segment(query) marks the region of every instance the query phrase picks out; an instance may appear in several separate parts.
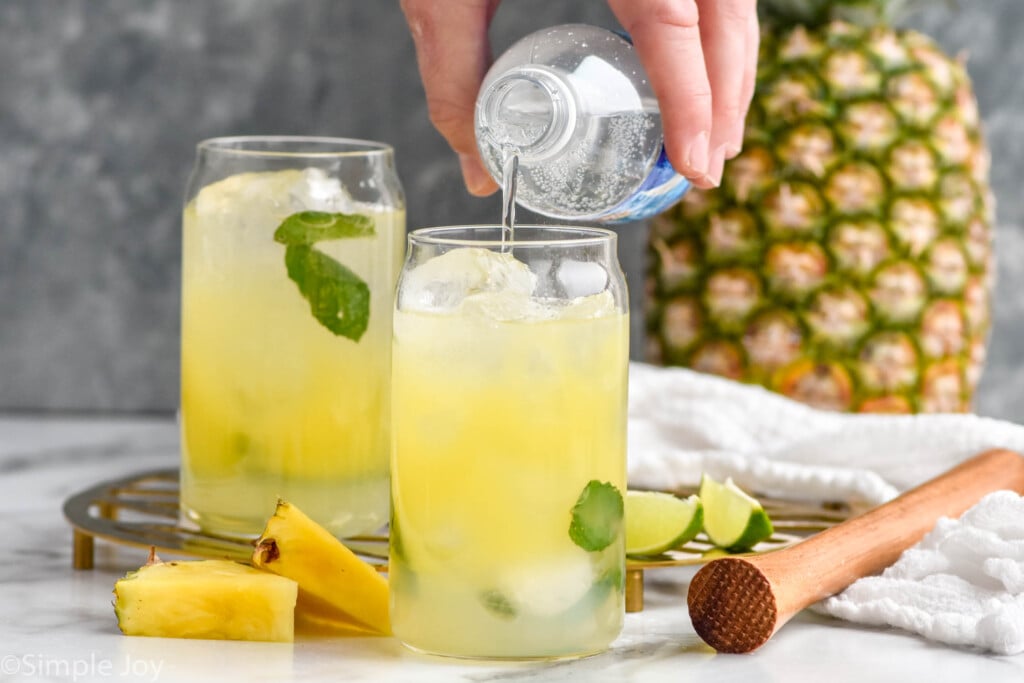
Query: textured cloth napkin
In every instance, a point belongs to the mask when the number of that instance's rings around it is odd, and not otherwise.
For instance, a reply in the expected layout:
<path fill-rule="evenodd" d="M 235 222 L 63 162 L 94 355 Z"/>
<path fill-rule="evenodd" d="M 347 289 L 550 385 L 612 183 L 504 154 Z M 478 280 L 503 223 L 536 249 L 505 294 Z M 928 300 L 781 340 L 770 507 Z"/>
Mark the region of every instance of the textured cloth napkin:
<path fill-rule="evenodd" d="M 879 504 L 985 450 L 998 447 L 1024 452 L 1024 426 L 971 415 L 848 415 L 815 410 L 765 390 L 682 369 L 633 364 L 630 368 L 629 432 L 629 485 L 654 488 L 697 485 L 703 471 L 719 479 L 730 475 L 740 486 L 774 495 L 815 500 L 844 499 Z M 987 497 L 959 520 L 941 519 L 931 533 L 880 576 L 863 579 L 818 606 L 827 613 L 861 623 L 900 627 L 937 641 L 1008 654 L 1024 652 L 1024 498 L 1008 491 Z"/>

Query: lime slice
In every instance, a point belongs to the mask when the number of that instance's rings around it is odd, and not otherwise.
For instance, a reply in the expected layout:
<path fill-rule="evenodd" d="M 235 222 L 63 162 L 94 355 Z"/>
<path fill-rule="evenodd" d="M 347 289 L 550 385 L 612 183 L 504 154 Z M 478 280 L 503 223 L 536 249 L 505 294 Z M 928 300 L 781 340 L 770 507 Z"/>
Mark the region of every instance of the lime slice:
<path fill-rule="evenodd" d="M 733 552 L 748 550 L 758 543 L 770 537 L 773 532 L 771 521 L 759 502 L 736 486 L 730 478 L 723 484 L 715 481 L 705 474 L 702 478 L 699 495 L 704 506 L 704 529 L 710 541 L 715 545 Z"/>
<path fill-rule="evenodd" d="M 701 554 L 701 559 L 705 561 L 709 561 L 729 556 L 730 554 L 727 550 L 717 547 L 712 547 L 702 553 Z"/>
<path fill-rule="evenodd" d="M 627 491 L 625 502 L 626 550 L 627 555 L 656 555 L 683 544 L 693 539 L 701 529 L 703 516 L 701 500 L 695 495 L 683 499 L 667 493 L 640 491 Z"/>

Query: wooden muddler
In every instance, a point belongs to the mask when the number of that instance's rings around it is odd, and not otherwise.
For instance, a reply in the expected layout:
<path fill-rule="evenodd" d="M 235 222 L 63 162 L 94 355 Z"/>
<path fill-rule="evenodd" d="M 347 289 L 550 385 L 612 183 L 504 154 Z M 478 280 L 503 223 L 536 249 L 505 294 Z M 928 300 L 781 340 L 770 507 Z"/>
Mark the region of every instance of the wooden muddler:
<path fill-rule="evenodd" d="M 790 547 L 761 555 L 717 559 L 704 566 L 691 581 L 687 600 L 692 623 L 698 635 L 718 652 L 745 653 L 759 648 L 796 613 L 815 602 L 839 592 L 859 578 L 876 573 L 895 562 L 903 551 L 920 540 L 942 516 L 958 517 L 988 493 L 1005 488 L 1024 494 L 1024 457 L 1008 450 L 992 450 L 974 457 L 893 500 Z"/>

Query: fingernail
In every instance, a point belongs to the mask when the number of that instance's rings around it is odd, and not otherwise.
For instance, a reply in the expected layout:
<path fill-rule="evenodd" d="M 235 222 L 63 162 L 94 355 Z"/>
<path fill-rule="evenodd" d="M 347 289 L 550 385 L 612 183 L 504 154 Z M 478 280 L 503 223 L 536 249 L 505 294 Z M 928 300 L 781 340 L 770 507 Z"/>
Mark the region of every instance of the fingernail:
<path fill-rule="evenodd" d="M 476 195 L 484 195 L 489 194 L 494 191 L 496 185 L 486 170 L 482 165 L 475 157 L 468 155 L 459 155 L 460 164 L 465 183 L 470 193 Z"/>
<path fill-rule="evenodd" d="M 709 151 L 709 137 L 707 132 L 701 131 L 690 144 L 686 153 L 685 161 L 689 171 L 696 175 L 704 176 L 708 173 L 709 165 L 708 153 Z"/>
<path fill-rule="evenodd" d="M 732 158 L 738 154 L 741 150 L 743 145 L 745 134 L 745 119 L 740 119 L 735 125 L 729 140 L 727 151 L 727 158 Z"/>
<path fill-rule="evenodd" d="M 708 172 L 706 176 L 707 181 L 711 183 L 715 188 L 720 185 L 723 172 L 726 155 L 726 149 L 727 145 L 721 145 L 712 152 L 708 168 Z"/>

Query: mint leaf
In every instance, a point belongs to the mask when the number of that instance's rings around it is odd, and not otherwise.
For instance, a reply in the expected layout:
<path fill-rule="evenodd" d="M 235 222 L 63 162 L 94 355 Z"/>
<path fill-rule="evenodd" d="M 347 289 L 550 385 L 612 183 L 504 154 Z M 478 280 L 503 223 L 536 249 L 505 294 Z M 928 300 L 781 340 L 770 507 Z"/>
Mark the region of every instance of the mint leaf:
<path fill-rule="evenodd" d="M 592 479 L 584 488 L 572 510 L 572 518 L 569 529 L 569 536 L 576 545 L 589 552 L 599 551 L 609 546 L 622 532 L 624 505 L 622 495 L 613 484 Z"/>
<path fill-rule="evenodd" d="M 587 615 L 583 618 L 592 618 L 593 611 L 605 602 L 612 592 L 624 593 L 624 573 L 618 568 L 605 570 L 593 584 L 588 591 L 578 602 L 574 608 L 574 611 L 582 610 L 582 614 Z"/>
<path fill-rule="evenodd" d="M 367 329 L 370 311 L 370 294 L 368 285 L 346 266 L 308 246 L 291 245 L 286 248 L 285 259 L 288 275 L 297 285 L 301 294 L 308 301 L 314 317 L 326 328 L 336 335 L 345 337 L 358 342 Z"/>
<path fill-rule="evenodd" d="M 625 587 L 625 577 L 623 571 L 618 567 L 605 570 L 600 576 L 595 586 L 611 590 L 624 591 Z"/>
<path fill-rule="evenodd" d="M 366 215 L 304 211 L 288 216 L 275 231 L 274 240 L 286 246 L 285 261 L 288 275 L 297 285 L 302 296 L 307 299 L 314 317 L 326 328 L 336 335 L 358 342 L 367 329 L 369 317 L 369 289 L 366 283 L 348 268 L 311 247 L 315 242 L 347 238 L 367 237 L 375 235 L 373 219 Z"/>
<path fill-rule="evenodd" d="M 480 599 L 485 608 L 497 616 L 506 619 L 512 619 L 516 617 L 517 613 L 515 608 L 507 597 L 503 594 L 496 590 L 487 590 L 480 594 Z"/>
<path fill-rule="evenodd" d="M 308 246 L 317 242 L 345 238 L 369 237 L 375 235 L 373 218 L 365 215 L 321 212 L 317 211 L 305 211 L 289 215 L 274 232 L 274 240 L 288 246 Z"/>
<path fill-rule="evenodd" d="M 392 510 L 389 523 L 388 536 L 390 544 L 389 551 L 392 557 L 399 560 L 405 561 L 404 545 L 402 542 L 398 522 L 393 510 Z"/>

